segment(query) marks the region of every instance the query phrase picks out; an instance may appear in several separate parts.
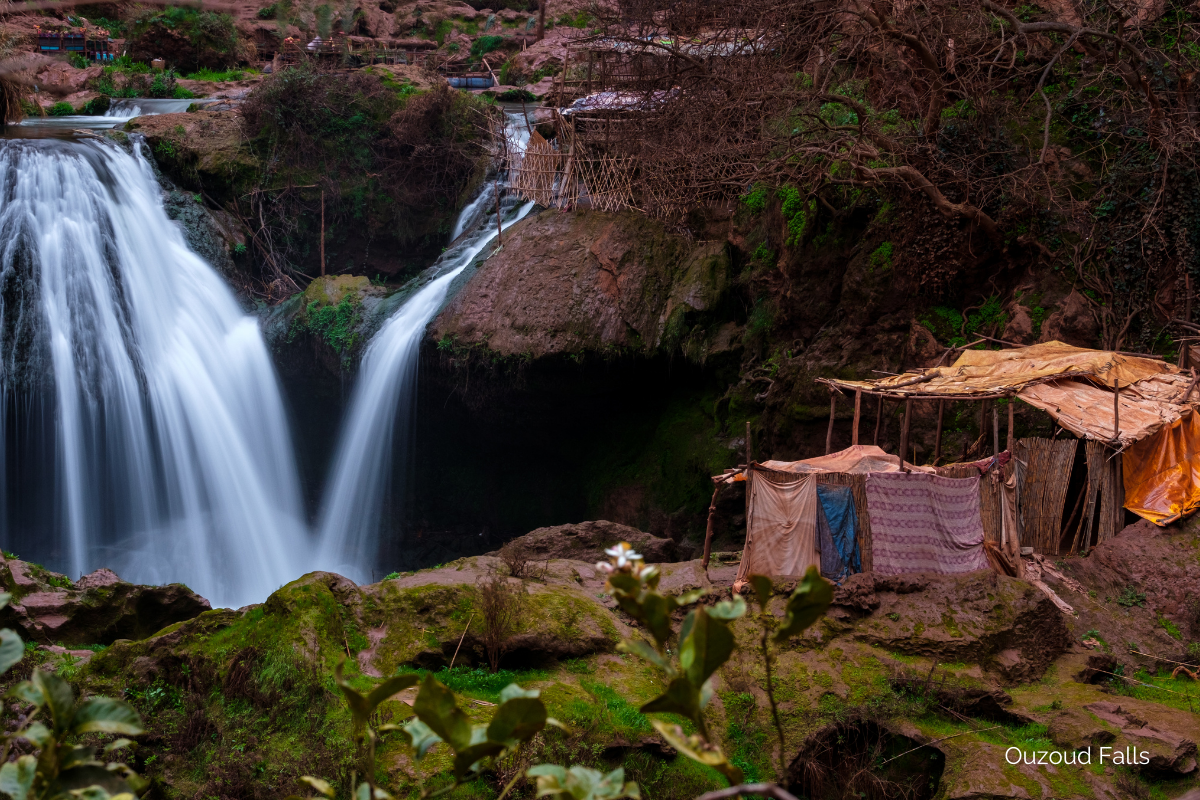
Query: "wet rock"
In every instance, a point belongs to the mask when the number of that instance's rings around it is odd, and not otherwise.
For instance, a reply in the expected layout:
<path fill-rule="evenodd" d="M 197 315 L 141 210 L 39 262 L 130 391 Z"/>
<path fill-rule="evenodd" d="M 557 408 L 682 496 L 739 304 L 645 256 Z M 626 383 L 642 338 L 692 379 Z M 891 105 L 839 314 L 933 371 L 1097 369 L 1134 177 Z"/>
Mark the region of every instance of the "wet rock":
<path fill-rule="evenodd" d="M 73 584 L 63 576 L 50 572 L 39 566 L 8 558 L 0 567 L 0 580 L 14 597 L 12 603 L 0 612 L 0 625 L 16 629 L 26 640 L 64 645 L 87 644 L 109 644 L 120 638 L 143 639 L 174 623 L 190 619 L 210 608 L 209 602 L 181 584 L 158 586 L 141 586 L 122 581 L 110 570 L 102 569 L 85 576 Z"/>
<path fill-rule="evenodd" d="M 1126 707 L 1114 702 L 1102 701 L 1089 704 L 1083 707 L 1100 720 L 1117 727 L 1129 746 L 1149 753 L 1149 763 L 1132 765 L 1137 768 L 1159 773 L 1191 774 L 1197 770 L 1197 747 L 1194 741 L 1181 735 L 1169 727 L 1170 722 L 1159 706 L 1152 707 L 1151 712 L 1160 718 L 1151 723 L 1145 706 Z M 1119 742 L 1113 748 L 1118 749 Z"/>
<path fill-rule="evenodd" d="M 540 528 L 513 540 L 512 545 L 525 548 L 532 560 L 565 559 L 588 562 L 595 562 L 607 559 L 603 551 L 622 541 L 630 543 L 637 552 L 643 555 L 647 563 L 675 562 L 680 560 L 677 543 L 673 539 L 658 537 L 628 526 L 603 520 L 577 523 Z"/>
<path fill-rule="evenodd" d="M 692 243 L 667 231 L 660 223 L 632 213 L 611 214 L 595 212 L 568 214 L 551 211 L 528 217 L 505 233 L 504 249 L 484 261 L 430 327 L 433 339 L 448 337 L 461 344 L 482 344 L 502 355 L 544 356 L 620 347 L 650 352 L 691 330 L 684 347 L 691 358 L 703 362 L 713 351 L 713 332 L 694 328 L 697 315 L 715 309 L 731 284 L 731 268 L 724 242 Z"/>
<path fill-rule="evenodd" d="M 1020 344 L 1031 344 L 1034 339 L 1034 324 L 1028 308 L 1014 303 L 1010 308 L 1011 317 L 1001 335 L 1002 339 Z"/>

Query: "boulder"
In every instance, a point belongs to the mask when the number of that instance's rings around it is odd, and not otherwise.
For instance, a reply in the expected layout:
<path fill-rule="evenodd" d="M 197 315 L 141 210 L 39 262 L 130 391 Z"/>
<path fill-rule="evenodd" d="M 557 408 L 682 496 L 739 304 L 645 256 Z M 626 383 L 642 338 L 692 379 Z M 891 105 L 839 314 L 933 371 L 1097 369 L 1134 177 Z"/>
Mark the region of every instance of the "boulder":
<path fill-rule="evenodd" d="M 1061 301 L 1058 308 L 1044 321 L 1040 341 L 1058 341 L 1082 347 L 1096 347 L 1099 333 L 1099 326 L 1090 301 L 1074 289 L 1068 296 Z"/>
<path fill-rule="evenodd" d="M 209 602 L 181 584 L 158 586 L 136 585 L 123 581 L 109 569 L 99 569 L 73 583 L 63 576 L 36 565 L 8 558 L 0 564 L 0 581 L 13 596 L 12 602 L 0 612 L 0 626 L 16 629 L 26 640 L 62 645 L 109 644 L 118 639 L 143 639 L 174 623 L 190 619 L 210 609 Z"/>
<path fill-rule="evenodd" d="M 962 575 L 924 575 L 878 576 L 868 573 L 852 576 L 837 593 L 827 622 L 836 630 L 852 631 L 856 639 L 894 652 L 933 657 L 941 661 L 980 663 L 994 672 L 1006 683 L 1019 683 L 1037 679 L 1070 645 L 1070 635 L 1061 613 L 1042 591 L 1023 581 L 986 570 Z"/>
<path fill-rule="evenodd" d="M 1014 303 L 1009 308 L 1010 318 L 1001 335 L 1004 340 L 1024 345 L 1031 344 L 1034 339 L 1034 325 L 1032 317 L 1028 308 L 1022 305 Z"/>
<path fill-rule="evenodd" d="M 650 563 L 675 562 L 681 560 L 677 543 L 672 539 L 656 536 L 625 525 L 602 520 L 540 528 L 513 540 L 510 544 L 524 547 L 532 560 L 565 559 L 589 562 L 607 560 L 603 550 L 623 541 L 627 542 Z"/>

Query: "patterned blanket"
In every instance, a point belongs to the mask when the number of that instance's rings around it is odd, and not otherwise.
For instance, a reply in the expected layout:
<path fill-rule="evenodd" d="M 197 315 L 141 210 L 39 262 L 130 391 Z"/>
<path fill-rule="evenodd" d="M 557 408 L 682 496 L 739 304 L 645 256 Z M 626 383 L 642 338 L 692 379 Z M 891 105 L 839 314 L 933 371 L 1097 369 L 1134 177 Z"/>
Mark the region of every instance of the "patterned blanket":
<path fill-rule="evenodd" d="M 873 540 L 874 573 L 883 574 L 899 574 L 921 572 L 953 574 L 985 569 L 988 565 L 983 548 L 984 535 L 980 511 L 979 477 L 956 479 L 920 473 L 872 473 L 867 477 L 866 488 Z"/>

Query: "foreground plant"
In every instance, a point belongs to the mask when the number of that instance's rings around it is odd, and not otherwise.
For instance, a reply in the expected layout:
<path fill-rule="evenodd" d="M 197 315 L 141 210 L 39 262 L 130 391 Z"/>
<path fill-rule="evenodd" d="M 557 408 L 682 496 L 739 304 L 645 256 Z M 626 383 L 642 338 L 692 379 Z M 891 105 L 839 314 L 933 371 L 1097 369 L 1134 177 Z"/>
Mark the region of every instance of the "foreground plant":
<path fill-rule="evenodd" d="M 605 551 L 611 559 L 596 566 L 608 576 L 606 588 L 622 609 L 645 628 L 652 640 L 623 640 L 617 648 L 649 661 L 664 673 L 668 682 L 664 693 L 641 706 L 642 713 L 682 715 L 694 728 L 694 733 L 665 720 L 650 719 L 656 730 L 683 755 L 717 770 L 741 793 L 791 797 L 774 784 L 741 785 L 743 775 L 710 736 L 705 713 L 714 693 L 711 676 L 729 659 L 737 645 L 730 623 L 746 614 L 747 604 L 741 596 L 689 610 L 677 632 L 672 625 L 672 613 L 697 603 L 706 593 L 700 589 L 672 597 L 659 591 L 660 570 L 648 564 L 625 542 Z M 479 774 L 498 759 L 517 754 L 532 738 L 548 727 L 566 728 L 549 715 L 537 691 L 510 684 L 501 692 L 499 705 L 488 723 L 474 723 L 459 706 L 452 691 L 433 677 L 408 674 L 392 677 L 365 695 L 352 687 L 343 677 L 343 664 L 339 664 L 334 675 L 351 711 L 360 747 L 364 781 L 351 777 L 352 800 L 391 800 L 392 795 L 375 784 L 375 750 L 382 735 L 393 731 L 402 737 L 419 763 L 435 745 L 444 744 L 454 753 L 451 783 L 436 789 L 423 787 L 419 796 L 427 800 L 448 793 Z M 780 778 L 787 769 L 784 763 L 785 739 L 774 696 L 771 642 L 782 643 L 801 633 L 823 615 L 832 600 L 832 587 L 812 567 L 786 603 L 781 624 L 767 608 L 775 588 L 769 578 L 752 575 L 751 582 L 760 608 L 761 646 L 771 707 L 780 747 Z M 536 796 L 570 800 L 641 800 L 638 785 L 625 781 L 623 767 L 606 774 L 588 767 L 539 764 L 515 775 L 496 798 L 503 800 L 523 776 L 536 781 Z M 402 724 L 374 724 L 372 720 L 379 706 L 402 690 L 420 685 L 412 706 L 413 718 Z M 287 800 L 335 800 L 338 791 L 324 779 L 307 776 L 301 779 L 318 794 L 307 799 L 293 796 Z M 679 641 L 674 654 L 668 646 L 672 639 Z"/>
<path fill-rule="evenodd" d="M 101 748 L 71 743 L 74 738 L 86 734 L 138 735 L 143 732 L 141 717 L 128 703 L 100 696 L 77 700 L 70 684 L 53 673 L 35 670 L 30 679 L 14 686 L 7 695 L 32 706 L 23 727 L 12 733 L 3 734 L 0 755 L 0 792 L 13 800 L 132 800 L 150 785 L 123 763 L 105 761 L 100 757 L 132 745 L 129 739 L 118 739 Z M 9 671 L 24 656 L 24 646 L 19 636 L 9 628 L 0 631 L 0 675 Z M 14 743 L 24 740 L 38 750 L 37 754 L 22 755 L 10 761 Z M 9 603 L 12 595 L 0 593 L 0 609 Z"/>

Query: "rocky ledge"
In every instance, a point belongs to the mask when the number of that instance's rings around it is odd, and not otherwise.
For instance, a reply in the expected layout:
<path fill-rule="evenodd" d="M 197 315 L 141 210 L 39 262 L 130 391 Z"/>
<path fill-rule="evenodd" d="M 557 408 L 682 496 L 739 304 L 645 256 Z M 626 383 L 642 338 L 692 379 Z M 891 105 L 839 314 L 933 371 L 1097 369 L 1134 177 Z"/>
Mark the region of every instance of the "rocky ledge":
<path fill-rule="evenodd" d="M 16 629 L 25 640 L 48 646 L 95 644 L 107 645 L 119 639 L 143 640 L 171 624 L 191 619 L 211 608 L 209 602 L 181 584 L 158 586 L 136 585 L 122 580 L 109 569 L 99 569 L 74 581 L 35 564 L 0 556 L 0 582 L 13 599 L 0 613 L 0 626 Z"/>

